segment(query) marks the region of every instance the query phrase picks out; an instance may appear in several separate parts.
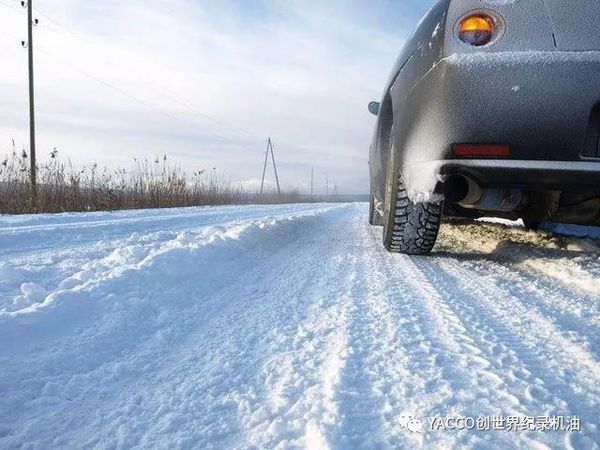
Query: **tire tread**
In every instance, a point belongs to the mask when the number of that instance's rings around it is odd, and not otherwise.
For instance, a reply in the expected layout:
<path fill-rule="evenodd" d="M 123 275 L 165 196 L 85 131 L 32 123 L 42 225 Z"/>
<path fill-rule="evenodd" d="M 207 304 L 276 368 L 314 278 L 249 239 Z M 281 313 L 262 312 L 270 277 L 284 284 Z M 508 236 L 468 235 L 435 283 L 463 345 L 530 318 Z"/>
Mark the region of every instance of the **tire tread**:
<path fill-rule="evenodd" d="M 422 255 L 429 254 L 432 250 L 437 239 L 441 219 L 442 205 L 434 203 L 419 203 L 415 204 L 411 202 L 405 189 L 401 179 L 399 179 L 396 196 L 394 216 L 392 221 L 393 225 L 390 235 L 391 239 L 385 244 L 388 250 L 395 253 L 401 253 L 413 255 Z"/>

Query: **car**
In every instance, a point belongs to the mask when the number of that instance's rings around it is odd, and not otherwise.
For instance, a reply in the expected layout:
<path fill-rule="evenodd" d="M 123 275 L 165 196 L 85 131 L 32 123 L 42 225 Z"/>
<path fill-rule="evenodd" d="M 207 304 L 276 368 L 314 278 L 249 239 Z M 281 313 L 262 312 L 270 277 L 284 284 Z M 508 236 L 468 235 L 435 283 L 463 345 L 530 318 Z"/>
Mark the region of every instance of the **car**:
<path fill-rule="evenodd" d="M 381 101 L 369 103 L 369 111 L 377 116 L 369 157 L 370 183 L 369 223 L 383 226 L 383 245 L 391 252 L 421 255 L 432 252 L 442 217 L 459 217 L 471 219 L 488 216 L 522 220 L 527 227 L 535 228 L 545 220 L 586 225 L 600 225 L 600 2 L 583 0 L 440 0 L 429 10 L 402 51 L 385 86 Z"/>

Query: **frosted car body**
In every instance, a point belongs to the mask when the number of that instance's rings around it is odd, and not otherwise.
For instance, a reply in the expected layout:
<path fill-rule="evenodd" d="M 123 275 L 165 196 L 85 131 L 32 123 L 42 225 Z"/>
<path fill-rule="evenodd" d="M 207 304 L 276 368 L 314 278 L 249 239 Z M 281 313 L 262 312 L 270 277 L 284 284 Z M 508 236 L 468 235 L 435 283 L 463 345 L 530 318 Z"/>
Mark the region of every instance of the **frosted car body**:
<path fill-rule="evenodd" d="M 381 100 L 369 158 L 372 199 L 375 211 L 383 216 L 388 165 L 393 163 L 412 202 L 445 202 L 444 214 L 472 217 L 489 215 L 526 219 L 530 224 L 546 219 L 583 224 L 600 224 L 600 3 L 581 0 L 565 2 L 561 0 L 443 0 L 436 3 L 421 21 L 397 60 Z M 481 46 L 468 45 L 457 37 L 457 27 L 466 16 L 479 13 L 486 14 L 497 20 L 499 30 L 491 43 Z M 499 156 L 457 154 L 457 147 L 486 145 L 507 148 L 509 153 Z M 499 202 L 488 201 L 465 204 L 464 193 L 473 186 L 482 196 L 492 190 L 505 192 Z"/>

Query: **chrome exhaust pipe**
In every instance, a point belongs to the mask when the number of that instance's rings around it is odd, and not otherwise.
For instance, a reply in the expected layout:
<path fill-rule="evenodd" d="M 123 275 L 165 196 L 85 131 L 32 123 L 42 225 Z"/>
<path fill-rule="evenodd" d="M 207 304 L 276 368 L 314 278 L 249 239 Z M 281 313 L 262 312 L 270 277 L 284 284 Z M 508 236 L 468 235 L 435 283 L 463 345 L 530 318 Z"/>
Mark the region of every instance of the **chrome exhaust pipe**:
<path fill-rule="evenodd" d="M 479 184 L 470 178 L 462 175 L 452 175 L 444 182 L 444 193 L 446 200 L 452 203 L 476 204 L 483 197 L 483 190 L 479 185 Z"/>
<path fill-rule="evenodd" d="M 444 193 L 446 200 L 452 203 L 456 203 L 465 208 L 470 209 L 477 209 L 487 211 L 511 212 L 519 208 L 523 200 L 523 196 L 522 191 L 511 189 L 482 188 L 478 183 L 469 177 L 461 175 L 452 175 L 444 182 Z"/>

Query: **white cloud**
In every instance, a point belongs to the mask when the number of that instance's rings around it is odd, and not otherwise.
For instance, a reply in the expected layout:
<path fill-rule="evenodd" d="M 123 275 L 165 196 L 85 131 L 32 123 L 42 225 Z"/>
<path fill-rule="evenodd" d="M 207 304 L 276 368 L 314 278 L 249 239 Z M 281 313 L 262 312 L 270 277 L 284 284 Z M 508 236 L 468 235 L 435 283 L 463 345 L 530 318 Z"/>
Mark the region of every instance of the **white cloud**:
<path fill-rule="evenodd" d="M 316 186 L 323 186 L 326 174 L 342 193 L 361 193 L 367 190 L 368 177 L 367 158 L 374 119 L 366 112 L 367 101 L 378 97 L 396 54 L 427 2 L 403 3 L 386 1 L 362 2 L 344 1 L 316 2 L 209 0 L 140 0 L 91 2 L 84 0 L 37 0 L 38 9 L 67 27 L 69 32 L 40 13 L 36 35 L 36 82 L 39 147 L 42 159 L 54 147 L 77 164 L 96 163 L 129 166 L 134 157 L 143 158 L 165 153 L 191 170 L 216 167 L 234 181 L 253 179 L 261 174 L 266 136 L 273 136 L 282 185 L 307 187 L 311 166 L 315 166 Z M 24 37 L 25 15 L 0 6 L 0 50 L 4 66 L 0 74 L 0 94 L 4 104 L 0 116 L 0 154 L 9 150 L 9 137 L 14 137 L 19 145 L 27 145 L 26 53 L 14 38 Z M 19 9 L 17 0 L 5 0 Z"/>

